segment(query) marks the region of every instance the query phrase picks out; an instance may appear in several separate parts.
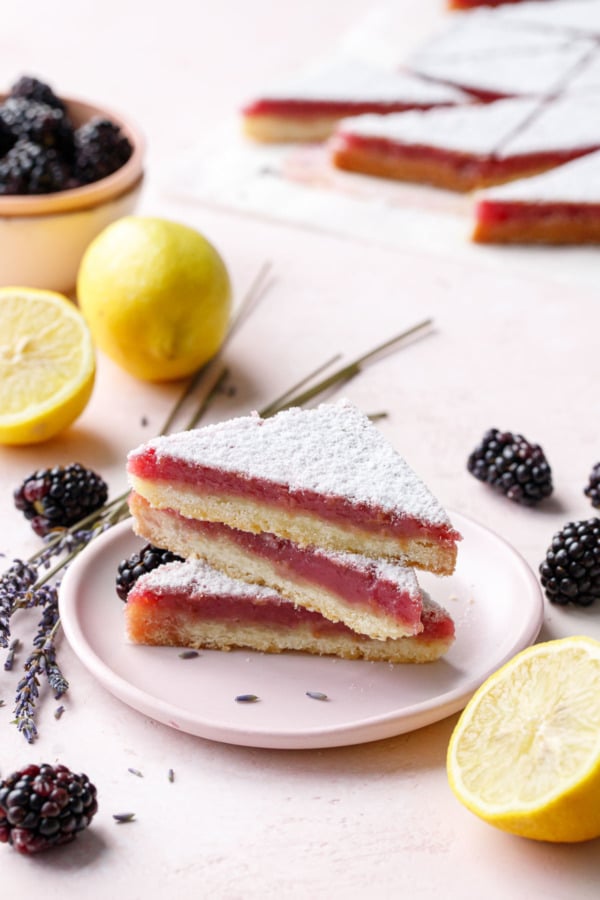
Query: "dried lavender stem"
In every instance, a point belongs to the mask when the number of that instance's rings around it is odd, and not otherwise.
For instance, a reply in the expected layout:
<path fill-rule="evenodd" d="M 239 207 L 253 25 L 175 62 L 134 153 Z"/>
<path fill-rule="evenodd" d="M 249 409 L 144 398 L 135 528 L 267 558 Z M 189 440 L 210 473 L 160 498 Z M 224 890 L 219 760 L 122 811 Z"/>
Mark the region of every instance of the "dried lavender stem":
<path fill-rule="evenodd" d="M 261 410 L 259 414 L 262 418 L 267 418 L 275 412 L 281 409 L 283 403 L 293 396 L 311 380 L 320 374 L 327 368 L 341 358 L 341 354 L 337 353 L 327 361 L 303 378 L 298 382 Z"/>
<path fill-rule="evenodd" d="M 334 386 L 338 387 L 361 372 L 360 366 L 356 363 L 351 363 L 331 375 L 311 388 L 302 393 L 291 398 L 273 411 L 271 415 L 291 407 L 302 407 L 308 402 Z"/>
<path fill-rule="evenodd" d="M 428 318 L 407 329 L 362 355 L 335 372 L 316 385 L 302 393 L 288 400 L 276 409 L 268 414 L 270 415 L 293 406 L 302 406 L 307 402 L 333 386 L 338 386 L 345 381 L 358 374 L 364 364 L 371 361 L 377 356 L 392 348 L 400 342 L 414 335 L 430 326 L 433 320 Z"/>
<path fill-rule="evenodd" d="M 272 265 L 266 261 L 261 267 L 258 273 L 233 316 L 227 333 L 218 352 L 211 361 L 196 372 L 186 386 L 166 420 L 160 432 L 161 435 L 168 433 L 186 401 L 197 389 L 208 373 L 214 376 L 214 371 L 229 341 L 240 325 L 247 317 L 254 306 L 266 291 L 266 279 Z M 205 393 L 201 403 L 206 404 L 209 396 L 215 385 L 215 381 L 209 391 Z"/>
<path fill-rule="evenodd" d="M 71 535 L 80 530 L 85 530 L 86 526 L 97 522 L 98 518 L 103 516 L 117 504 L 121 502 L 128 496 L 128 491 L 106 503 L 101 507 L 67 528 L 61 529 L 47 541 L 42 549 L 38 551 L 29 558 L 29 563 L 33 563 L 42 557 L 50 550 L 56 547 L 64 539 L 66 535 Z"/>
<path fill-rule="evenodd" d="M 187 424 L 185 430 L 191 430 L 196 426 L 203 416 L 211 402 L 216 395 L 220 387 L 228 375 L 229 371 L 227 368 L 215 366 L 214 370 L 207 370 L 207 375 L 211 376 L 207 379 L 206 386 L 199 404 L 195 412 Z"/>

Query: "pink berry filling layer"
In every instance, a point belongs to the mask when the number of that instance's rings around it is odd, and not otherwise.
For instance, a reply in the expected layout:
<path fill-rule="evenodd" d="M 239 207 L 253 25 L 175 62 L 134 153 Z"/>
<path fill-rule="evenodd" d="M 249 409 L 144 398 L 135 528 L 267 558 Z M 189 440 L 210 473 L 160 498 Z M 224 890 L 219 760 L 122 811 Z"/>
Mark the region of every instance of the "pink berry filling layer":
<path fill-rule="evenodd" d="M 535 223 L 548 218 L 560 216 L 567 220 L 572 220 L 578 222 L 600 223 L 600 204 L 556 203 L 530 203 L 508 202 L 492 200 L 482 200 L 476 206 L 476 218 L 480 223 L 488 225 L 502 224 L 508 222 Z"/>
<path fill-rule="evenodd" d="M 323 617 L 319 613 L 302 608 L 273 594 L 267 598 L 261 597 L 242 597 L 235 595 L 203 593 L 199 594 L 193 585 L 185 583 L 164 588 L 147 588 L 142 579 L 131 591 L 127 602 L 130 607 L 157 607 L 163 613 L 188 614 L 205 622 L 234 623 L 238 625 L 260 625 L 283 631 L 307 625 L 315 638 L 339 635 L 350 635 L 356 640 L 370 640 L 367 636 L 357 634 L 340 622 L 335 623 Z M 423 631 L 411 639 L 425 642 L 448 638 L 454 636 L 454 625 L 449 615 L 438 606 L 425 602 L 422 614 Z"/>
<path fill-rule="evenodd" d="M 468 175 L 475 183 L 483 185 L 507 181 L 526 173 L 537 173 L 570 161 L 593 151 L 596 147 L 576 148 L 569 150 L 525 154 L 502 158 L 494 155 L 478 156 L 472 154 L 446 150 L 437 147 L 415 144 L 405 144 L 384 138 L 366 136 L 340 130 L 335 137 L 333 147 L 335 152 L 339 154 L 356 152 L 399 161 L 416 161 L 437 164 L 460 175 Z"/>
<path fill-rule="evenodd" d="M 153 516 L 167 517 L 176 522 L 178 527 L 188 534 L 196 534 L 204 540 L 229 543 L 246 554 L 267 560 L 274 571 L 282 578 L 327 591 L 355 609 L 384 614 L 405 626 L 412 634 L 421 630 L 422 597 L 413 571 L 397 565 L 387 565 L 387 572 L 398 574 L 395 580 L 379 568 L 377 562 L 349 554 L 327 553 L 318 549 L 302 548 L 290 541 L 267 533 L 254 534 L 234 529 L 220 523 L 189 519 L 170 509 L 153 510 Z M 134 494 L 130 500 L 134 513 L 145 506 L 145 501 Z"/>
<path fill-rule="evenodd" d="M 351 101 L 302 100 L 284 99 L 271 99 L 265 98 L 253 102 L 244 107 L 242 111 L 244 116 L 248 117 L 259 116 L 268 116 L 288 118 L 307 118 L 317 116 L 343 117 L 370 113 L 383 114 L 395 112 L 402 112 L 412 109 L 428 109 L 442 104 L 417 104 L 402 102 Z"/>
<path fill-rule="evenodd" d="M 288 513 L 307 512 L 339 525 L 354 526 L 376 534 L 434 541 L 451 549 L 460 536 L 451 526 L 440 524 L 429 524 L 407 516 L 403 516 L 363 503 L 353 503 L 342 497 L 321 494 L 307 490 L 291 490 L 287 486 L 245 475 L 240 475 L 169 458 L 163 454 L 159 458 L 152 447 L 129 459 L 129 474 L 143 479 L 160 482 L 185 489 L 198 495 L 216 495 L 232 498 L 245 498 Z"/>

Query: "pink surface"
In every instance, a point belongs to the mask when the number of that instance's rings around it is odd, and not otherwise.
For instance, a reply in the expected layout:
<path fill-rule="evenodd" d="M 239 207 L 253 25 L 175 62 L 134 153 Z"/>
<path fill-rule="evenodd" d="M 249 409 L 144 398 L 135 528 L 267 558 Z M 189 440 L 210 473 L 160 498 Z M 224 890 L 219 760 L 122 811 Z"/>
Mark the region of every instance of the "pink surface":
<path fill-rule="evenodd" d="M 365 0 L 291 5 L 262 0 L 223 0 L 215 11 L 178 0 L 141 17 L 138 4 L 105 0 L 102 16 L 91 17 L 86 5 L 64 0 L 58 27 L 55 10 L 40 0 L 3 9 L 0 79 L 4 86 L 28 69 L 54 80 L 57 89 L 131 112 L 148 139 L 148 178 L 142 205 L 146 212 L 177 218 L 203 230 L 226 257 L 239 299 L 266 258 L 272 261 L 277 282 L 226 351 L 236 396 L 221 396 L 209 419 L 244 413 L 261 406 L 339 350 L 350 358 L 428 314 L 436 320 L 433 334 L 372 365 L 346 386 L 345 393 L 367 412 L 389 412 L 379 425 L 445 505 L 477 520 L 509 540 L 536 571 L 554 532 L 568 520 L 594 515 L 581 489 L 600 454 L 596 417 L 600 362 L 598 351 L 598 256 L 596 250 L 499 250 L 468 245 L 466 217 L 451 232 L 408 226 L 395 234 L 396 248 L 220 213 L 190 203 L 168 200 L 160 189 L 172 157 L 206 134 L 250 92 L 327 50 L 338 35 L 371 7 Z M 339 748 L 283 751 L 217 743 L 167 727 L 114 699 L 63 640 L 58 651 L 71 686 L 58 721 L 51 696 L 43 704 L 38 745 L 29 748 L 11 724 L 15 676 L 0 670 L 0 773 L 43 759 L 85 771 L 99 788 L 99 810 L 92 827 L 72 845 L 31 861 L 0 845 L 3 887 L 19 896 L 155 898 L 332 898 L 387 898 L 403 895 L 420 900 L 596 899 L 600 872 L 599 841 L 565 848 L 515 839 L 480 822 L 453 799 L 445 774 L 445 752 L 456 715 L 386 740 Z M 90 407 L 71 431 L 42 448 L 0 449 L 0 549 L 9 556 L 28 556 L 40 543 L 12 506 L 12 488 L 40 465 L 79 460 L 103 472 L 114 495 L 125 489 L 125 453 L 159 431 L 178 389 L 140 384 L 102 357 Z M 466 473 L 465 460 L 487 426 L 520 430 L 545 448 L 555 473 L 555 495 L 542 509 L 524 510 L 492 493 Z M 600 637 L 600 610 L 557 609 L 546 604 L 542 638 L 584 633 Z M 440 20 L 442 3 L 408 4 L 407 39 Z M 386 220 L 386 207 L 379 187 L 378 202 L 364 205 L 363 222 Z M 117 827 L 112 814 L 133 811 L 137 821 Z M 23 639 L 32 636 L 24 616 L 14 624 Z"/>

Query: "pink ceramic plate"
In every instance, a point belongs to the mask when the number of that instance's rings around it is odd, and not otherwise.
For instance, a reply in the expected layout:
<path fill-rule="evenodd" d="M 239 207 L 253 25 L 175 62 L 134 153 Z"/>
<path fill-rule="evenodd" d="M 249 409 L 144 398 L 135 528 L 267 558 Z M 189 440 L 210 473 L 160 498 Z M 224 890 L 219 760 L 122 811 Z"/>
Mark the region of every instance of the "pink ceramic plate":
<path fill-rule="evenodd" d="M 295 654 L 269 655 L 240 650 L 228 653 L 204 651 L 196 658 L 182 659 L 177 648 L 156 648 L 131 645 L 124 636 L 123 604 L 116 596 L 114 585 L 118 562 L 141 545 L 125 521 L 93 542 L 71 566 L 62 583 L 60 601 L 62 622 L 68 639 L 76 655 L 106 689 L 133 708 L 175 729 L 218 741 L 267 748 L 321 748 L 359 743 L 390 737 L 433 723 L 461 709 L 474 691 L 492 671 L 536 639 L 542 622 L 543 604 L 539 584 L 524 560 L 500 537 L 456 512 L 451 518 L 464 537 L 459 549 L 457 570 L 452 577 L 441 579 L 422 572 L 419 580 L 435 599 L 448 609 L 456 622 L 457 639 L 443 661 L 422 665 L 392 665 Z M 239 694 L 256 694 L 261 701 L 244 705 L 234 700 Z M 326 693 L 327 702 L 308 698 L 307 691 Z"/>

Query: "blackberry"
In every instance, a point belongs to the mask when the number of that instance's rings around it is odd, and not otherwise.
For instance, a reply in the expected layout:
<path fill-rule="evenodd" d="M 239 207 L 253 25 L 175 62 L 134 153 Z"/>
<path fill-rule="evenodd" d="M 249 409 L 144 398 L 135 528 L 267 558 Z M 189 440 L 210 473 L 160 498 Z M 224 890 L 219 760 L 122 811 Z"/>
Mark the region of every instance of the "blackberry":
<path fill-rule="evenodd" d="M 91 183 L 107 176 L 120 168 L 131 156 L 132 148 L 128 139 L 123 134 L 118 126 L 107 119 L 96 117 L 75 131 L 75 155 L 74 174 L 77 181 L 82 184 Z"/>
<path fill-rule="evenodd" d="M 119 563 L 116 581 L 116 590 L 120 600 L 127 601 L 128 593 L 140 576 L 155 569 L 164 564 L 176 561 L 182 561 L 182 558 L 168 550 L 162 549 L 148 543 L 138 552 L 133 554 L 127 559 L 123 560 Z"/>
<path fill-rule="evenodd" d="M 50 106 L 46 104 L 20 97 L 9 97 L 0 107 L 0 117 L 6 126 L 17 138 L 21 138 L 48 149 L 53 149 L 60 153 L 65 159 L 70 161 L 73 157 L 74 145 L 74 131 L 70 120 L 62 110 Z"/>
<path fill-rule="evenodd" d="M 45 194 L 64 189 L 67 185 L 69 176 L 67 168 L 54 150 L 43 148 L 25 139 L 20 139 L 16 143 L 0 161 L 0 195 L 17 194 Z"/>
<path fill-rule="evenodd" d="M 553 489 L 551 470 L 541 447 L 526 440 L 522 435 L 509 432 L 501 432 L 497 429 L 489 429 L 484 435 L 481 442 L 470 455 L 467 462 L 467 470 L 478 479 L 488 484 L 496 490 L 503 493 L 511 500 L 525 506 L 534 506 L 543 499 L 551 495 Z"/>
<path fill-rule="evenodd" d="M 0 157 L 4 156 L 12 148 L 16 142 L 16 137 L 12 131 L 0 116 Z"/>
<path fill-rule="evenodd" d="M 23 75 L 12 86 L 10 90 L 10 96 L 32 100 L 39 102 L 60 110 L 64 113 L 66 109 L 64 102 L 56 96 L 51 87 L 33 76 Z"/>
<path fill-rule="evenodd" d="M 85 774 L 76 775 L 64 765 L 28 765 L 0 782 L 0 842 L 9 843 L 20 853 L 33 854 L 71 841 L 89 825 L 98 808 L 96 797 L 97 790 Z"/>
<path fill-rule="evenodd" d="M 541 582 L 547 597 L 551 602 L 563 605 L 571 603 L 580 606 L 589 606 L 600 597 L 600 518 L 592 519 L 569 523 L 554 535 L 545 559 L 540 566 Z"/>
<path fill-rule="evenodd" d="M 584 490 L 584 494 L 590 498 L 591 505 L 595 508 L 600 508 L 600 463 L 596 463 L 591 472 L 589 477 L 588 484 Z"/>
<path fill-rule="evenodd" d="M 29 475 L 14 492 L 14 501 L 16 508 L 22 511 L 36 533 L 42 537 L 54 528 L 67 527 L 74 524 L 87 515 L 100 508 L 106 501 L 108 494 L 107 485 L 100 476 L 78 463 L 72 463 L 65 467 L 59 465 L 51 469 L 39 470 Z"/>

